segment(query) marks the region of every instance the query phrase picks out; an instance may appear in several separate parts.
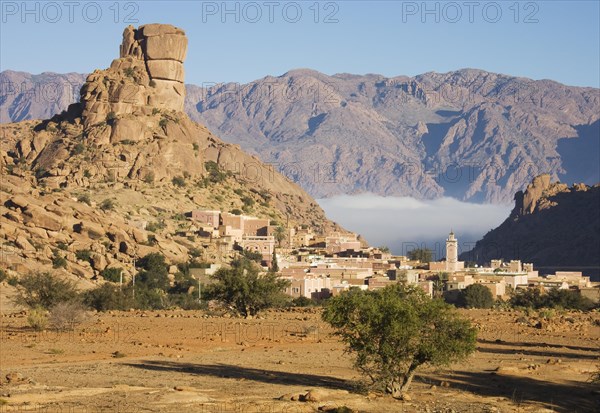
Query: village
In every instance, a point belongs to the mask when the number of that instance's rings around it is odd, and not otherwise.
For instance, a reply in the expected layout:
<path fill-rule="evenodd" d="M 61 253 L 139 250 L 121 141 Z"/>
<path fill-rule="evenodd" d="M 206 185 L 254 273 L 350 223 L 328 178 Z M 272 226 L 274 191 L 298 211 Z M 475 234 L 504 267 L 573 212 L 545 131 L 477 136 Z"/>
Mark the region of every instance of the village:
<path fill-rule="evenodd" d="M 317 234 L 305 227 L 297 226 L 284 227 L 271 225 L 269 219 L 259 218 L 214 210 L 194 210 L 187 214 L 192 224 L 189 229 L 197 236 L 217 245 L 222 253 L 236 250 L 260 254 L 264 269 L 271 269 L 276 260 L 276 270 L 281 277 L 291 282 L 285 293 L 295 298 L 303 297 L 317 301 L 337 295 L 354 287 L 364 290 L 376 290 L 395 283 L 403 283 L 421 287 L 429 297 L 444 297 L 448 302 L 456 301 L 461 291 L 474 284 L 480 284 L 489 289 L 495 299 L 507 300 L 513 291 L 530 288 L 546 292 L 552 289 L 574 290 L 595 302 L 600 302 L 600 283 L 591 281 L 589 277 L 578 271 L 557 271 L 553 274 L 540 275 L 532 263 L 522 263 L 519 259 L 505 262 L 501 259 L 492 259 L 487 266 L 465 266 L 465 262 L 458 261 L 458 240 L 451 230 L 446 241 L 446 258 L 439 261 L 423 262 L 412 257 L 392 255 L 386 248 L 366 247 L 355 233 L 341 233 Z M 213 263 L 207 268 L 192 268 L 190 273 L 202 283 L 211 283 L 211 277 L 222 265 Z"/>

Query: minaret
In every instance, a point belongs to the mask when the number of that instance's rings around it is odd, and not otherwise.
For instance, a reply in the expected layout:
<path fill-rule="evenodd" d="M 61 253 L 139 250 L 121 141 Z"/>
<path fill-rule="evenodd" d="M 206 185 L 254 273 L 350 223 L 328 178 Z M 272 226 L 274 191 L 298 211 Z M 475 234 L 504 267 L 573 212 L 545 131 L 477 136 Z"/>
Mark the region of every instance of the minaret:
<path fill-rule="evenodd" d="M 446 270 L 450 272 L 455 272 L 458 268 L 458 251 L 457 240 L 454 235 L 452 229 L 446 242 Z"/>

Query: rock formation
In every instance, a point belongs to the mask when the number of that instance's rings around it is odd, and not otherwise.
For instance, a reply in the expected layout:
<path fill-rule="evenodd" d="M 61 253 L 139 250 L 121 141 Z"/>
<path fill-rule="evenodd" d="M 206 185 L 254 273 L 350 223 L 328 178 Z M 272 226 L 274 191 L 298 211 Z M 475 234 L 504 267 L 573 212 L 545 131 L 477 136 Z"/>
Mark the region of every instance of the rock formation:
<path fill-rule="evenodd" d="M 105 70 L 98 70 L 91 74 L 82 88 L 80 103 L 70 105 L 67 111 L 43 121 L 26 121 L 1 125 L 0 172 L 0 268 L 8 268 L 12 275 L 23 274 L 30 270 L 60 271 L 87 280 L 96 279 L 104 268 L 123 267 L 126 276 L 133 274 L 133 258 L 160 251 L 171 263 L 188 262 L 192 251 L 206 260 L 226 262 L 232 257 L 215 243 L 194 240 L 197 229 L 183 215 L 194 209 L 242 210 L 247 214 L 270 219 L 276 223 L 304 224 L 319 232 L 342 229 L 326 218 L 323 211 L 312 198 L 298 186 L 255 157 L 245 153 L 236 145 L 226 144 L 201 125 L 194 123 L 182 111 L 185 97 L 183 63 L 186 54 L 187 40 L 183 31 L 169 25 L 149 24 L 136 29 L 129 27 L 125 29 L 119 57 Z M 89 260 L 77 259 L 77 251 L 88 251 Z M 150 230 L 144 230 L 149 223 L 161 223 Z"/>
<path fill-rule="evenodd" d="M 110 114 L 139 114 L 146 115 L 157 109 L 183 111 L 185 96 L 183 63 L 187 52 L 187 38 L 184 31 L 171 25 L 159 24 L 148 24 L 136 29 L 130 25 L 123 32 L 123 41 L 120 47 L 120 58 L 113 61 L 108 70 L 97 70 L 88 76 L 81 92 L 83 111 L 82 117 L 86 126 L 105 121 Z"/>
<path fill-rule="evenodd" d="M 524 192 L 519 191 L 515 196 L 515 206 L 510 215 L 500 226 L 486 234 L 483 239 L 477 242 L 473 250 L 461 254 L 460 259 L 466 261 L 474 261 L 484 265 L 492 259 L 501 258 L 506 260 L 519 259 L 525 262 L 531 262 L 538 267 L 552 267 L 556 269 L 569 267 L 580 268 L 588 275 L 600 275 L 600 269 L 600 188 L 600 184 L 593 186 L 578 184 L 569 187 L 565 184 L 551 181 L 548 174 L 536 177 Z"/>

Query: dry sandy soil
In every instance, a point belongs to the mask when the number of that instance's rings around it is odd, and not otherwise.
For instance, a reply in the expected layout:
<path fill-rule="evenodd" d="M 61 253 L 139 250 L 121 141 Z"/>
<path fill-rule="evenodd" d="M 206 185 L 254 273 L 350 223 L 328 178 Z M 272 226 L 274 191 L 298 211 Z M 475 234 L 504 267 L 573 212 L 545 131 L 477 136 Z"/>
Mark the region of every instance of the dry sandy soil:
<path fill-rule="evenodd" d="M 385 395 L 357 393 L 355 382 L 358 376 L 342 346 L 321 321 L 317 309 L 267 312 L 260 319 L 244 320 L 210 316 L 198 311 L 111 312 L 91 315 L 87 321 L 70 332 L 36 332 L 27 327 L 26 315 L 1 308 L 0 355 L 0 412 L 22 411 L 67 412 L 121 412 L 286 413 L 323 411 L 332 406 L 346 406 L 357 412 L 600 412 L 600 391 L 585 381 L 600 362 L 600 313 L 555 315 L 552 320 L 536 325 L 539 319 L 519 312 L 472 310 L 463 312 L 480 328 L 478 350 L 468 361 L 443 370 L 423 370 L 413 385 L 411 401 L 396 401 Z M 290 401 L 292 395 L 304 394 L 311 389 L 322 390 L 317 402 Z"/>

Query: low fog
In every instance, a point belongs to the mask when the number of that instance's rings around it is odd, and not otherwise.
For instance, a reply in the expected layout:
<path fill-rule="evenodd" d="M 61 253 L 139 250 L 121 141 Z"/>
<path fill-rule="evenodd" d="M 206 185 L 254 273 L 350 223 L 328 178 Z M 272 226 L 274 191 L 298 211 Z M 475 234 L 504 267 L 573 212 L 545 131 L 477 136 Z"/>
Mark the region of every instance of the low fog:
<path fill-rule="evenodd" d="M 483 235 L 503 222 L 509 215 L 513 205 L 472 204 L 451 198 L 442 198 L 434 200 L 419 200 L 407 197 L 386 197 L 370 194 L 346 195 L 317 200 L 328 217 L 349 230 L 362 235 L 371 246 L 388 246 L 394 254 L 403 255 L 415 248 L 428 248 L 434 251 L 434 258 L 439 259 L 445 256 L 445 239 L 452 228 L 459 241 L 459 253 L 470 250 L 476 241 L 481 239 Z"/>

